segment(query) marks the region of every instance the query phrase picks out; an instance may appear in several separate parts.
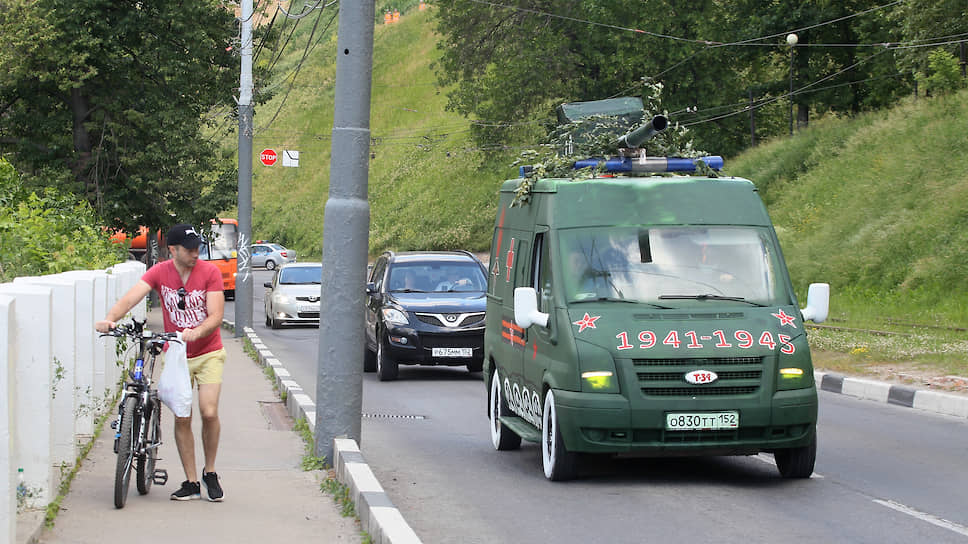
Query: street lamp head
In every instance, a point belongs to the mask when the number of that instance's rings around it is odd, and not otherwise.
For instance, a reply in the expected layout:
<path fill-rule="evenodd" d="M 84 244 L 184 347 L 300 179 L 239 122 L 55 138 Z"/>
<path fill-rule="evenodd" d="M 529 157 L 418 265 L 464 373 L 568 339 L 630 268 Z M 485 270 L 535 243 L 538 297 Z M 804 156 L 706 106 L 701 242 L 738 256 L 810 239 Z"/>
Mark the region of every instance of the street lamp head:
<path fill-rule="evenodd" d="M 786 40 L 789 45 L 792 46 L 796 45 L 798 42 L 798 37 L 795 33 L 791 33 L 787 35 Z"/>

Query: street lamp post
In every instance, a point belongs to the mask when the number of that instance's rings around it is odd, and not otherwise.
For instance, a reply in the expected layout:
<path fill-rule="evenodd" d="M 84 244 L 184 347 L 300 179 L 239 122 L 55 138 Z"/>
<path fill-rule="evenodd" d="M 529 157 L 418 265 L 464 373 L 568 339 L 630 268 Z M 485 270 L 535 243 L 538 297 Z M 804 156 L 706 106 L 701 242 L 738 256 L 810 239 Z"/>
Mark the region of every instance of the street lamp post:
<path fill-rule="evenodd" d="M 787 35 L 786 40 L 790 48 L 789 88 L 789 125 L 790 135 L 793 136 L 794 118 L 793 82 L 794 68 L 794 54 L 795 46 L 798 42 L 798 37 L 794 32 Z"/>

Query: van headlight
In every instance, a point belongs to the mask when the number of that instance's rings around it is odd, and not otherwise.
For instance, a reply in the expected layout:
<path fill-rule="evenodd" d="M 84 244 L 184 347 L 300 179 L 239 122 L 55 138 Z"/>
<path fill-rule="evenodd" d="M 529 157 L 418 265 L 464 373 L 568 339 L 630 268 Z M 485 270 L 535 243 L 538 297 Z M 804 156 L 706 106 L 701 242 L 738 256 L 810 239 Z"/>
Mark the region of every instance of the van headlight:
<path fill-rule="evenodd" d="M 609 352 L 601 347 L 583 342 L 578 342 L 578 352 L 580 364 L 581 391 L 592 393 L 616 393 L 620 391 L 614 360 Z"/>

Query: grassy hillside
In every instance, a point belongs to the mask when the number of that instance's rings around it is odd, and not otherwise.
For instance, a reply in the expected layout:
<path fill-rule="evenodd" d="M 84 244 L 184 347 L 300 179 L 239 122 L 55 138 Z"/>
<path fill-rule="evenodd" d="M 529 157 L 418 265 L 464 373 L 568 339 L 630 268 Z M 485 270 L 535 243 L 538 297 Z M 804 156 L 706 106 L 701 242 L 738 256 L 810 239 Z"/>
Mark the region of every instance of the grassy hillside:
<path fill-rule="evenodd" d="M 370 250 L 374 255 L 386 249 L 487 249 L 492 229 L 497 188 L 504 178 L 513 176 L 513 153 L 485 153 L 475 148 L 468 137 L 468 120 L 444 111 L 445 99 L 429 67 L 437 55 L 430 13 L 412 8 L 395 24 L 375 27 L 370 131 L 373 139 L 369 181 L 371 216 Z M 324 207 L 329 187 L 329 158 L 334 106 L 335 36 L 331 30 L 304 63 L 291 92 L 285 97 L 287 85 L 278 86 L 274 100 L 256 110 L 254 148 L 256 154 L 264 148 L 300 150 L 300 168 L 265 167 L 256 161 L 254 168 L 253 191 L 253 237 L 277 240 L 292 247 L 307 259 L 320 258 Z M 302 44 L 277 65 L 278 74 L 287 74 L 296 67 L 303 50 Z M 277 111 L 283 99 L 286 103 L 268 130 L 258 131 Z M 294 42 L 305 44 L 308 24 L 293 37 Z"/>
<path fill-rule="evenodd" d="M 831 313 L 834 325 L 900 331 L 895 322 L 951 327 L 968 327 L 968 135 L 968 90 L 952 96 L 906 102 L 891 110 L 844 118 L 821 119 L 791 138 L 778 139 L 726 160 L 726 173 L 750 178 L 757 184 L 773 218 L 798 292 L 803 297 L 809 282 L 824 281 L 832 285 Z M 376 26 L 371 114 L 372 156 L 369 183 L 371 213 L 370 254 L 386 250 L 463 248 L 482 252 L 488 249 L 499 184 L 516 173 L 511 166 L 517 151 L 479 151 L 468 137 L 468 121 L 444 110 L 445 98 L 429 66 L 437 56 L 431 11 L 418 12 L 415 0 L 406 4 L 400 23 Z M 285 80 L 278 81 L 274 101 L 257 109 L 254 147 L 300 150 L 300 168 L 254 166 L 254 237 L 274 239 L 298 250 L 301 259 L 320 259 L 324 208 L 328 192 L 335 64 L 335 33 L 332 27 L 307 58 L 290 93 Z M 865 372 L 879 365 L 924 364 L 933 372 L 968 375 L 968 347 L 959 330 L 921 328 L 913 335 L 888 335 L 820 330 L 810 336 L 820 368 Z M 276 71 L 288 75 L 300 61 L 311 24 L 301 26 Z M 259 131 L 279 111 L 270 128 Z"/>
<path fill-rule="evenodd" d="M 968 153 L 968 135 L 963 128 L 968 120 L 968 90 L 952 96 L 908 102 L 890 110 L 866 114 L 850 119 L 825 119 L 790 138 L 763 145 L 727 162 L 727 172 L 755 180 L 775 222 L 789 266 L 799 288 L 811 281 L 828 281 L 842 306 L 851 310 L 854 318 L 888 315 L 933 324 L 968 324 L 965 301 L 968 290 Z"/>

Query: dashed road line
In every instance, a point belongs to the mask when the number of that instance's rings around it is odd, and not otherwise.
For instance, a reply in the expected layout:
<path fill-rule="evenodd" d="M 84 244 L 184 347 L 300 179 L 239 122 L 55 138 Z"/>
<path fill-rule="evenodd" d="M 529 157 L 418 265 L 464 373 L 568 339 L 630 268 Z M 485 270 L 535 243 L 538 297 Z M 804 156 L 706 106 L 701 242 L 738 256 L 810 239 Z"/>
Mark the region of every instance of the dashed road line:
<path fill-rule="evenodd" d="M 939 517 L 926 513 L 917 510 L 892 500 L 873 499 L 873 502 L 919 519 L 940 527 L 968 537 L 968 527 L 963 526 Z"/>

